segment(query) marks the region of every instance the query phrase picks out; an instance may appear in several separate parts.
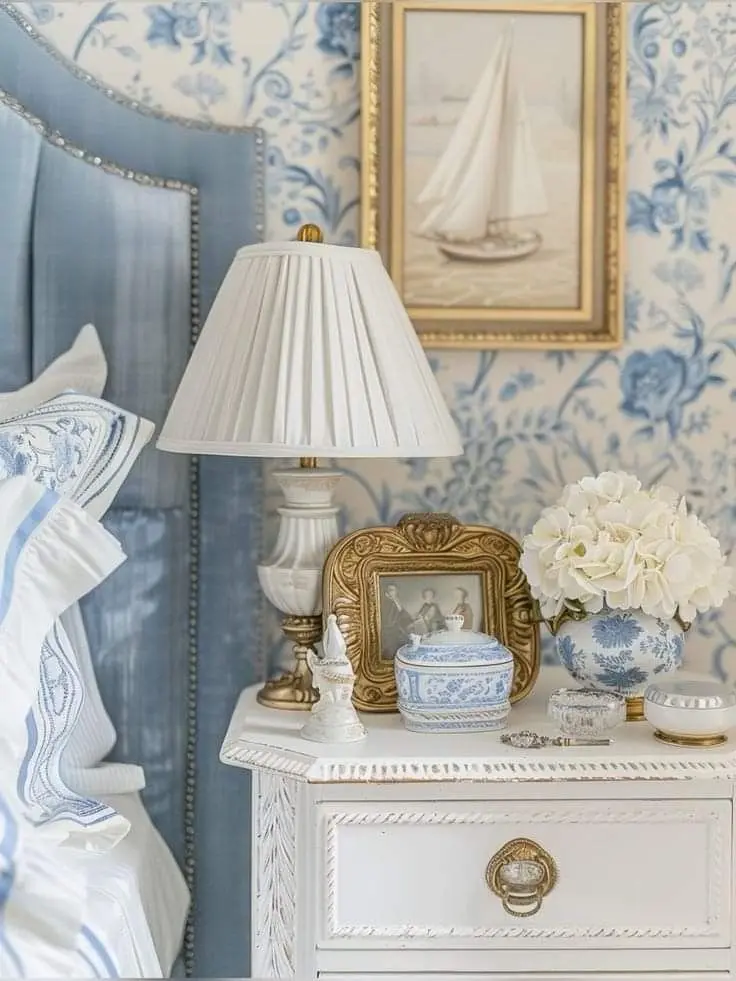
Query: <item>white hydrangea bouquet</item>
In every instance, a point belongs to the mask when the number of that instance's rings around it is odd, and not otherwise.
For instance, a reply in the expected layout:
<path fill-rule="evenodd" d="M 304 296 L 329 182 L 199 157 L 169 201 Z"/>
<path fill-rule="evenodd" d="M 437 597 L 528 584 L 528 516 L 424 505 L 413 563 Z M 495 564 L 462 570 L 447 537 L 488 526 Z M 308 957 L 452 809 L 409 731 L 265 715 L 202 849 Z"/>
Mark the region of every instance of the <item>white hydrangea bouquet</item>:
<path fill-rule="evenodd" d="M 560 661 L 578 683 L 618 693 L 627 699 L 627 719 L 643 718 L 642 694 L 653 680 L 676 671 L 682 663 L 685 631 L 697 614 L 721 605 L 732 590 L 733 574 L 716 539 L 698 517 L 688 512 L 685 499 L 671 488 L 660 486 L 645 490 L 638 479 L 626 473 L 606 472 L 566 486 L 557 505 L 546 508 L 523 543 L 520 564 L 545 622 L 553 632 Z"/>
<path fill-rule="evenodd" d="M 524 542 L 520 564 L 543 616 L 553 630 L 567 619 L 578 619 L 605 611 L 637 611 L 661 621 L 674 620 L 684 627 L 698 614 L 721 605 L 733 589 L 733 574 L 716 539 L 700 519 L 688 511 L 684 497 L 665 485 L 644 489 L 638 479 L 624 472 L 605 472 L 596 477 L 587 477 L 565 487 L 558 504 L 545 509 Z"/>

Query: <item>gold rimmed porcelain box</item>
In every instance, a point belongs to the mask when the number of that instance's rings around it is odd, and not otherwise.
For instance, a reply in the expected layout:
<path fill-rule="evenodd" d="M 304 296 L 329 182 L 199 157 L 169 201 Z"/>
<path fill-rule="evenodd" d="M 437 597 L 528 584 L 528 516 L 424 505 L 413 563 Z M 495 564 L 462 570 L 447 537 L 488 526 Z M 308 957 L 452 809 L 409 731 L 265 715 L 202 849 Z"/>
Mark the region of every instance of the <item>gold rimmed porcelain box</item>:
<path fill-rule="evenodd" d="M 736 726 L 736 691 L 728 686 L 714 681 L 703 680 L 675 679 L 650 685 L 644 693 L 644 713 L 647 720 L 655 729 L 654 736 L 661 741 L 681 746 L 703 747 L 719 745 L 726 741 L 728 731 Z"/>

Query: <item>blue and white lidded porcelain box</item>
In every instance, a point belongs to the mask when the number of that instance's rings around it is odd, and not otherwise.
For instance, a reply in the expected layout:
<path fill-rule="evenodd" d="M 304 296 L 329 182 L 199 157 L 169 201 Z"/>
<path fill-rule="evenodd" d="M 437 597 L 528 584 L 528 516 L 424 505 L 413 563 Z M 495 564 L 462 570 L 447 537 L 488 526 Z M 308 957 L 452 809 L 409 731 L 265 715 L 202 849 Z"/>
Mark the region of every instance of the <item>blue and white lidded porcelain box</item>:
<path fill-rule="evenodd" d="M 398 708 L 407 729 L 414 732 L 451 733 L 496 730 L 505 727 L 509 712 L 514 666 L 512 653 L 493 637 L 486 634 L 462 629 L 463 616 L 447 616 L 446 629 L 432 632 L 423 637 L 412 635 L 410 642 L 399 649 L 395 657 L 395 670 Z"/>

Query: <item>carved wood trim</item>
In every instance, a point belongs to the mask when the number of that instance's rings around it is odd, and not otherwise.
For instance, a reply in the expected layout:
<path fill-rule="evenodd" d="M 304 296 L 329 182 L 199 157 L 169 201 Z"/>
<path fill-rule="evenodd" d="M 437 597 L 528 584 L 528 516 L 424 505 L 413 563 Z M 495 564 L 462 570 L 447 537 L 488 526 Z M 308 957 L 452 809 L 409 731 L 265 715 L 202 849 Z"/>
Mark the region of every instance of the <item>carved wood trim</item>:
<path fill-rule="evenodd" d="M 721 815 L 716 811 L 690 807 L 668 808 L 635 807 L 612 814 L 610 810 L 578 806 L 536 811 L 524 814 L 524 823 L 542 826 L 538 833 L 542 837 L 544 824 L 573 824 L 612 823 L 703 824 L 707 827 L 708 849 L 707 914 L 705 923 L 694 925 L 649 926 L 642 924 L 599 924 L 592 926 L 544 927 L 526 921 L 504 926 L 474 927 L 446 924 L 432 925 L 400 924 L 389 926 L 341 924 L 338 919 L 338 835 L 341 827 L 354 826 L 448 825 L 457 826 L 460 834 L 462 826 L 508 824 L 511 829 L 519 820 L 519 811 L 507 812 L 355 811 L 328 813 L 325 818 L 325 920 L 328 940 L 349 939 L 439 939 L 443 938 L 536 940 L 543 939 L 603 940 L 689 938 L 708 938 L 720 935 L 723 914 L 724 870 L 729 869 L 730 857 L 722 831 Z"/>
<path fill-rule="evenodd" d="M 253 858 L 255 865 L 252 926 L 252 971 L 257 977 L 292 978 L 295 972 L 296 886 L 296 805 L 297 785 L 293 780 L 267 772 L 254 775 L 253 793 L 256 800 L 253 835 L 255 843 Z"/>
<path fill-rule="evenodd" d="M 396 784 L 460 782 L 501 783 L 588 781 L 736 780 L 736 756 L 732 753 L 716 758 L 704 758 L 711 750 L 704 750 L 700 758 L 694 755 L 686 759 L 655 757 L 632 759 L 592 758 L 562 760 L 548 757 L 531 760 L 517 759 L 475 759 L 467 760 L 433 759 L 417 760 L 376 758 L 364 760 L 317 758 L 234 739 L 226 741 L 220 754 L 223 763 L 289 776 L 298 781 L 331 784 Z"/>

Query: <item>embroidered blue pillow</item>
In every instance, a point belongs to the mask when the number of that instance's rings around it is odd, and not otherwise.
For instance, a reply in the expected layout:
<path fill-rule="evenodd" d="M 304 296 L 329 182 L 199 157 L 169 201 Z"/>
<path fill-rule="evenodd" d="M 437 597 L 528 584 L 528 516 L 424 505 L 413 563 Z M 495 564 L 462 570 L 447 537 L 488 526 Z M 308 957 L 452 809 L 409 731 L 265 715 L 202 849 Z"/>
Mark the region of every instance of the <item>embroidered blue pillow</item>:
<path fill-rule="evenodd" d="M 85 508 L 94 517 L 99 518 L 107 511 L 135 460 L 155 431 L 152 423 L 101 399 L 73 393 L 66 393 L 52 398 L 29 411 L 0 421 L 0 479 L 22 475 L 27 475 Z"/>
<path fill-rule="evenodd" d="M 115 728 L 106 710 L 98 687 L 86 632 L 79 605 L 75 603 L 61 618 L 74 651 L 84 690 L 84 703 L 65 749 L 64 760 L 68 785 L 83 795 L 135 791 L 146 785 L 141 768 L 123 763 L 99 765 L 112 749 L 117 739 Z M 31 411 L 40 404 L 65 393 L 76 393 L 94 397 L 102 396 L 107 376 L 107 361 L 94 325 L 88 324 L 80 330 L 72 346 L 49 365 L 33 380 L 15 391 L 0 393 L 0 420 L 12 418 Z M 130 467 L 136 460 L 131 453 L 127 458 Z"/>
<path fill-rule="evenodd" d="M 129 823 L 112 811 L 100 812 L 95 802 L 75 801 L 66 788 L 54 785 L 61 798 L 51 807 L 49 781 L 71 730 L 63 731 L 60 721 L 72 722 L 85 698 L 78 671 L 70 672 L 74 654 L 61 627 L 54 624 L 61 613 L 109 575 L 125 557 L 117 541 L 98 522 L 76 504 L 26 475 L 0 480 L 0 690 L 3 696 L 3 710 L 0 714 L 0 744 L 14 773 L 20 806 L 36 804 L 32 819 L 45 824 L 58 839 L 68 838 L 72 828 L 80 833 L 86 830 L 84 822 L 100 821 L 89 826 L 99 834 L 90 837 L 90 846 L 108 846 L 127 832 Z M 75 808 L 77 821 L 68 821 Z"/>
<path fill-rule="evenodd" d="M 55 397 L 22 414 L 0 421 L 0 480 L 23 475 L 83 507 L 93 518 L 104 514 L 143 447 L 153 435 L 153 424 L 101 399 L 70 393 Z M 43 649 L 47 665 L 64 666 L 64 677 L 51 693 L 52 676 L 39 674 L 34 701 L 27 723 L 26 744 L 21 755 L 25 766 L 22 783 L 25 803 L 34 805 L 34 818 L 64 839 L 72 833 L 86 833 L 90 847 L 108 847 L 126 833 L 129 825 L 110 808 L 99 811 L 97 803 L 75 793 L 60 777 L 61 757 L 80 718 L 85 693 L 78 670 L 72 675 L 68 665 L 77 662 L 65 631 L 61 628 L 46 638 Z M 75 707 L 66 719 L 67 729 L 61 724 L 63 713 L 51 712 L 62 690 Z M 59 658 L 60 637 L 66 657 Z M 93 732 L 92 727 L 86 725 L 83 732 Z M 74 678 L 74 691 L 68 687 Z"/>
<path fill-rule="evenodd" d="M 0 478 L 18 475 L 26 475 L 80 505 L 98 519 L 108 510 L 116 494 L 154 430 L 153 424 L 102 399 L 82 394 L 66 393 L 49 399 L 31 410 L 0 421 Z M 72 733 L 64 732 L 64 747 L 60 752 L 55 748 L 62 731 L 58 726 L 43 746 L 57 761 L 64 752 L 61 770 L 66 776 L 65 786 L 82 792 L 80 800 L 86 796 L 89 773 L 110 792 L 122 792 L 143 787 L 145 780 L 139 767 L 119 765 L 100 771 L 96 766 L 114 744 L 116 734 L 100 697 L 80 612 L 76 606 L 67 612 L 64 623 L 72 633 L 71 639 L 63 632 L 65 649 L 75 652 L 84 696 L 81 709 L 70 723 Z M 29 779 L 37 789 L 42 778 L 36 771 L 40 757 L 36 755 L 29 760 Z"/>
<path fill-rule="evenodd" d="M 117 540 L 79 507 L 27 477 L 15 477 L 0 481 L 0 691 L 2 698 L 0 717 L 0 748 L 18 767 L 25 753 L 27 716 L 35 701 L 39 686 L 41 649 L 45 638 L 62 612 L 104 580 L 121 564 L 125 556 Z"/>
<path fill-rule="evenodd" d="M 72 732 L 79 719 L 86 696 L 86 692 L 70 640 L 61 622 L 57 621 L 42 643 L 40 661 L 39 685 L 35 703 L 26 717 L 27 746 L 18 776 L 18 796 L 25 806 L 28 819 L 36 825 L 46 824 L 62 839 L 83 834 L 88 845 L 109 848 L 123 838 L 129 830 L 129 822 L 109 806 L 92 798 L 75 793 L 65 782 L 62 775 L 62 758 Z"/>

